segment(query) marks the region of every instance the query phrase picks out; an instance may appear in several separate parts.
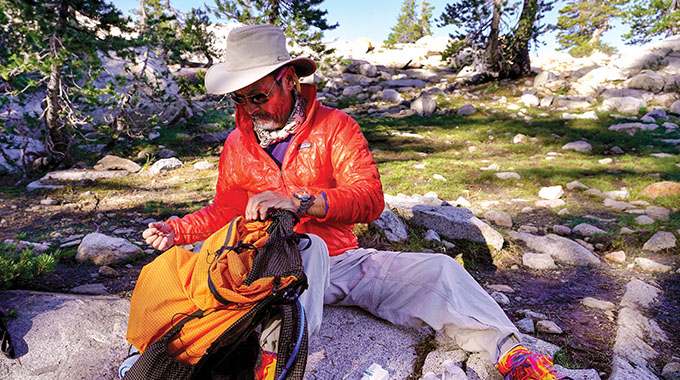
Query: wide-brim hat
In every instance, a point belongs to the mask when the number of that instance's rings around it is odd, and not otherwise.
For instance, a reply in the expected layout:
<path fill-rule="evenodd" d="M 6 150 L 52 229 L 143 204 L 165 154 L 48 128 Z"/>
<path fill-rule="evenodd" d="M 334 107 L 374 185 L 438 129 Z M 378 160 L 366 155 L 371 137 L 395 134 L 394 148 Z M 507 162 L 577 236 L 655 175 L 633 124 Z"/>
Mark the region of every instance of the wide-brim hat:
<path fill-rule="evenodd" d="M 230 31 L 227 38 L 226 55 L 226 61 L 213 65 L 207 72 L 205 78 L 205 84 L 207 92 L 213 94 L 223 94 L 230 93 L 245 87 L 257 81 L 277 69 L 285 65 L 293 65 L 299 78 L 310 75 L 317 69 L 314 61 L 308 58 L 300 57 L 292 59 L 286 48 L 286 40 L 283 31 L 275 25 L 251 25 L 236 28 Z"/>

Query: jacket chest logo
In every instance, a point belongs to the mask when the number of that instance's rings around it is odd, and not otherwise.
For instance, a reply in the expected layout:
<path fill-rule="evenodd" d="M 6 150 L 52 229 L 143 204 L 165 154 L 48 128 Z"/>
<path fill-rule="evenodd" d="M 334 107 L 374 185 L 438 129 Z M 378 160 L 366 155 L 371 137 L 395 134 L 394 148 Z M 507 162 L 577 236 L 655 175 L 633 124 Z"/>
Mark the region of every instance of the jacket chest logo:
<path fill-rule="evenodd" d="M 310 142 L 304 142 L 300 144 L 299 144 L 297 148 L 297 150 L 300 150 L 310 148 L 312 147 L 312 143 Z"/>

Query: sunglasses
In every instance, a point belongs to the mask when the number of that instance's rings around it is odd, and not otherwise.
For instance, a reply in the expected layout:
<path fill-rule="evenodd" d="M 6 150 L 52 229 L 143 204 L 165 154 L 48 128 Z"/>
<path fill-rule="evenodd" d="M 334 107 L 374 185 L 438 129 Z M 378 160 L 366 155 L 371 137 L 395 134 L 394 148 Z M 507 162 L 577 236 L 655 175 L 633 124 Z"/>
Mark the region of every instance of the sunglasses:
<path fill-rule="evenodd" d="M 262 92 L 251 95 L 246 96 L 239 94 L 233 93 L 229 94 L 229 96 L 235 104 L 243 106 L 246 105 L 248 100 L 252 103 L 257 105 L 266 104 L 269 100 L 269 95 L 274 86 L 288 70 L 288 67 L 280 72 L 270 86 L 266 93 Z"/>

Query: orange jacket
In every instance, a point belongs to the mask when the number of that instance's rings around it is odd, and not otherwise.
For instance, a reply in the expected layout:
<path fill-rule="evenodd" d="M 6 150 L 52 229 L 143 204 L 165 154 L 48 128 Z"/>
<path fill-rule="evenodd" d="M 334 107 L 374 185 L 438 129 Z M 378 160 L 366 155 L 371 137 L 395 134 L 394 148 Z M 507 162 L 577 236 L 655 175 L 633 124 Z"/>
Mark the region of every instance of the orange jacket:
<path fill-rule="evenodd" d="M 307 100 L 306 119 L 296 132 L 290 143 L 280 170 L 276 163 L 257 142 L 250 117 L 236 110 L 236 128 L 226 139 L 219 163 L 219 172 L 214 203 L 182 218 L 167 221 L 177 234 L 175 244 L 187 244 L 207 238 L 209 234 L 201 235 L 201 233 L 216 231 L 237 216 L 244 214 L 248 199 L 253 195 L 269 190 L 291 195 L 298 190 L 305 190 L 312 194 L 319 194 L 322 190 L 327 196 L 328 213 L 322 219 L 303 217 L 295 229 L 297 233 L 312 233 L 318 235 L 326 242 L 331 256 L 340 254 L 347 250 L 357 248 L 357 239 L 353 232 L 353 223 L 367 223 L 378 218 L 384 208 L 384 199 L 377 166 L 357 123 L 350 117 L 339 110 L 323 106 L 316 99 L 316 88 L 311 85 L 302 85 L 302 95 Z"/>

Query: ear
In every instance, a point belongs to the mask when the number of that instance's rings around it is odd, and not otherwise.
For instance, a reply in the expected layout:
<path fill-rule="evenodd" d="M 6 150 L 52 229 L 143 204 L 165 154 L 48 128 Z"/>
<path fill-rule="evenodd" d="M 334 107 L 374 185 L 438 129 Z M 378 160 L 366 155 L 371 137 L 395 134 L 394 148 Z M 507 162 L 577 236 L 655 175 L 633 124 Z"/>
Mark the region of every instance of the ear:
<path fill-rule="evenodd" d="M 293 66 L 289 66 L 287 70 L 282 79 L 282 83 L 285 90 L 288 91 L 292 91 L 296 86 L 296 78 L 295 67 Z"/>

